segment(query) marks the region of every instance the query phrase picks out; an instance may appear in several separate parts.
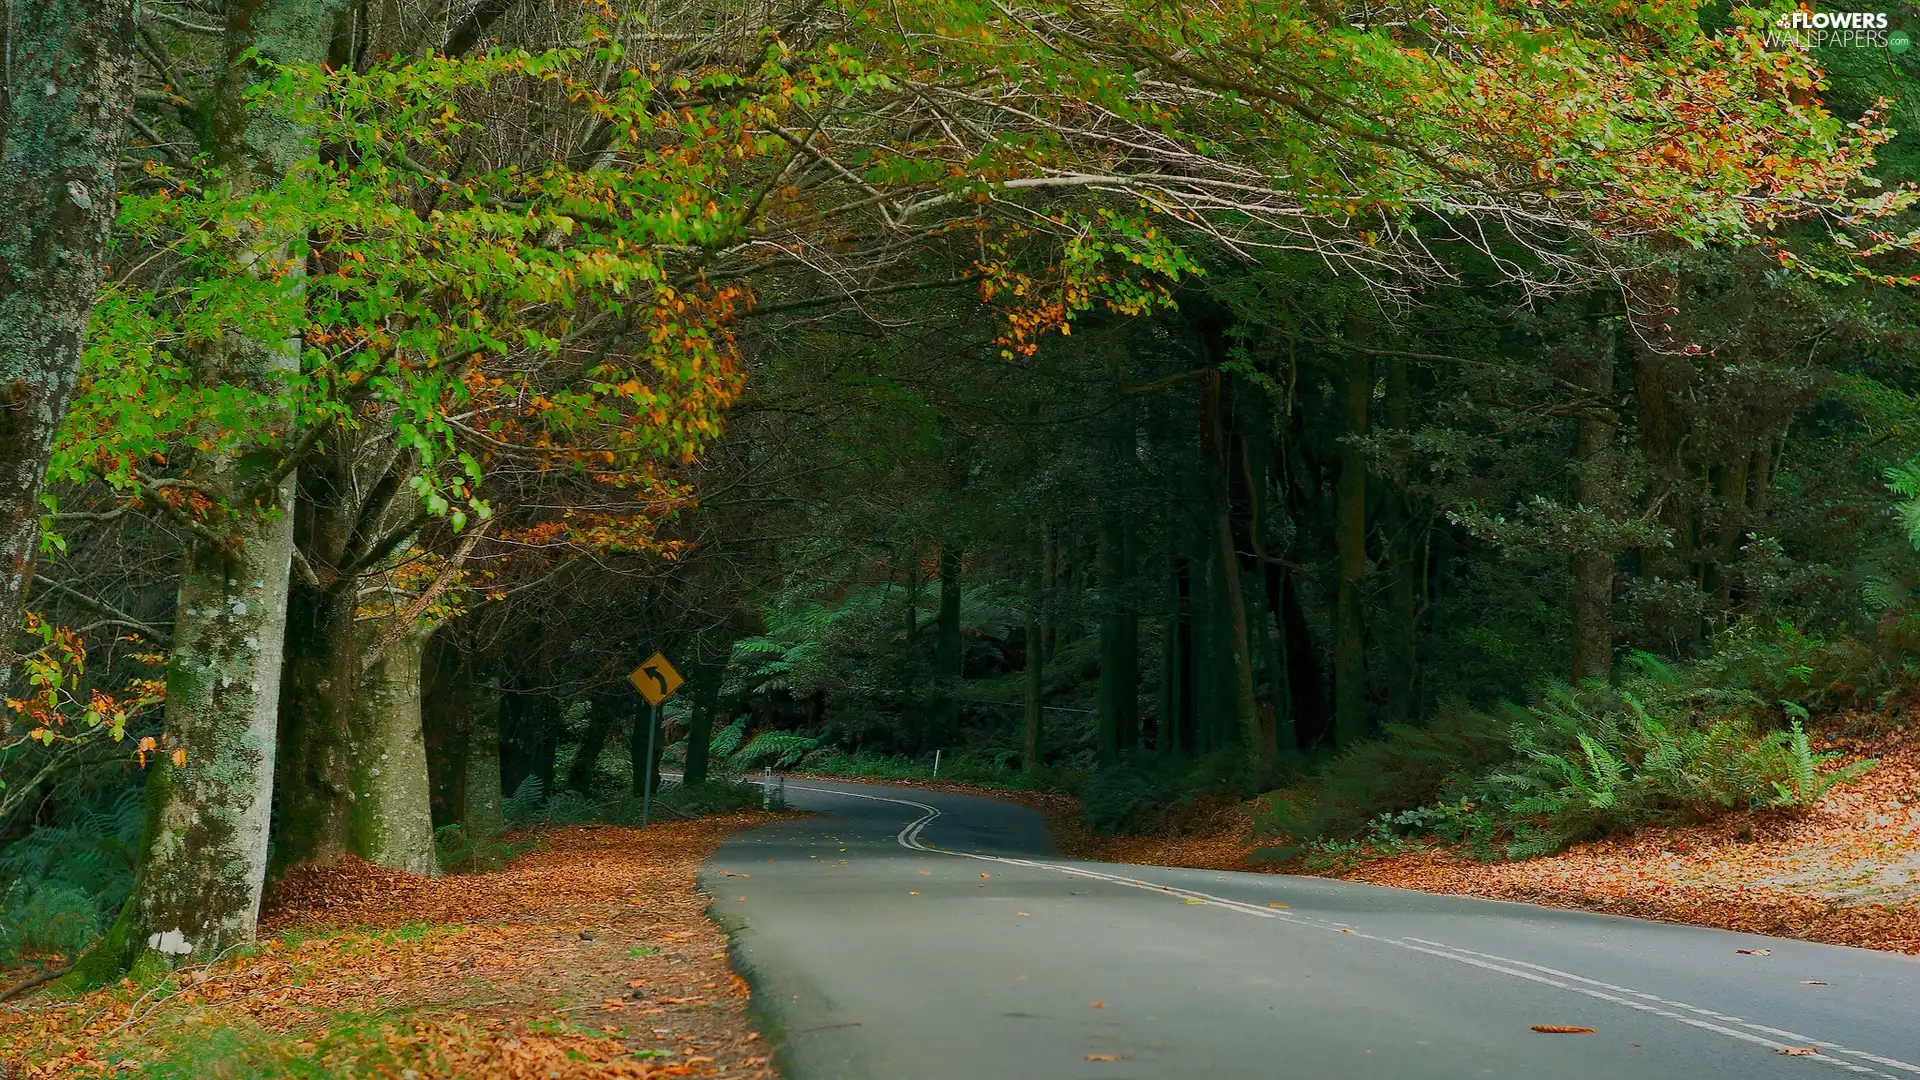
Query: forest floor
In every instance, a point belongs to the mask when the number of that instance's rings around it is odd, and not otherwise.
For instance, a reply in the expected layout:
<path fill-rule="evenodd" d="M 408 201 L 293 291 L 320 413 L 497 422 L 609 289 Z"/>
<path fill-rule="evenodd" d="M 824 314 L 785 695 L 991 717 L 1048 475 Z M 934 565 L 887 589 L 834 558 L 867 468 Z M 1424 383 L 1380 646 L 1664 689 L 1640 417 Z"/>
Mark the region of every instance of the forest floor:
<path fill-rule="evenodd" d="M 1219 807 L 1186 836 L 1178 839 L 1099 837 L 1081 826 L 1073 799 L 1006 795 L 1046 811 L 1057 843 L 1069 855 L 1093 860 L 1258 872 L 1311 874 L 1423 891 L 1462 894 L 1910 953 L 1920 953 L 1920 733 L 1908 732 L 1866 739 L 1836 740 L 1825 746 L 1849 760 L 1880 758 L 1880 764 L 1855 785 L 1838 787 L 1810 811 L 1740 813 L 1685 827 L 1666 827 L 1580 844 L 1557 856 L 1518 862 L 1484 862 L 1445 846 L 1393 853 L 1363 851 L 1330 868 L 1311 868 L 1304 859 L 1260 861 L 1251 815 L 1238 806 Z"/>
<path fill-rule="evenodd" d="M 731 834 L 783 816 L 747 811 L 635 829 L 587 826 L 539 832 L 532 849 L 492 872 L 425 879 L 354 862 L 291 876 L 270 898 L 259 947 L 153 985 L 122 984 L 74 999 L 40 993 L 0 1007 L 0 1078 L 135 1077 L 224 1078 L 298 1076 L 536 1080 L 685 1077 L 771 1078 L 770 1051 L 747 1016 L 748 989 L 729 967 L 726 936 L 706 915 L 708 900 L 694 885 L 699 865 Z"/>

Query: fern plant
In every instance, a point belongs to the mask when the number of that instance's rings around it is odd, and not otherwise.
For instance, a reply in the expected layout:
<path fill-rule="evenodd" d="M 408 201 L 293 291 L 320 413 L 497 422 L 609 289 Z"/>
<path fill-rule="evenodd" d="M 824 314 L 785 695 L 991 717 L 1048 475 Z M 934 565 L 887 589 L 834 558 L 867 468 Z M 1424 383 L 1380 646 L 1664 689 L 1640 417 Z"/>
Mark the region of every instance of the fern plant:
<path fill-rule="evenodd" d="M 744 741 L 748 718 L 742 717 L 737 719 L 720 731 L 714 734 L 709 744 L 709 756 L 712 761 L 727 761 Z"/>
<path fill-rule="evenodd" d="M 538 775 L 528 775 L 511 795 L 501 799 L 502 819 L 510 827 L 526 827 L 543 822 L 546 797 L 544 784 Z"/>
<path fill-rule="evenodd" d="M 1878 759 L 1866 759 L 1850 763 L 1837 770 L 1822 772 L 1820 766 L 1840 756 L 1833 753 L 1815 753 L 1799 719 L 1792 720 L 1790 733 L 1783 733 L 1787 760 L 1787 777 L 1773 782 L 1775 796 L 1771 804 L 1778 807 L 1808 808 L 1820 802 L 1832 788 L 1855 781 L 1878 764 Z"/>
<path fill-rule="evenodd" d="M 37 826 L 0 855 L 0 964 L 14 962 L 24 954 L 55 953 L 72 956 L 106 925 L 124 901 L 132 880 L 143 823 L 143 805 L 138 790 L 126 790 L 104 806 L 83 807 L 57 823 Z"/>
<path fill-rule="evenodd" d="M 733 768 L 748 769 L 768 766 L 780 769 L 793 768 L 808 754 L 820 748 L 823 741 L 789 732 L 768 731 L 762 733 L 729 757 L 728 762 Z"/>

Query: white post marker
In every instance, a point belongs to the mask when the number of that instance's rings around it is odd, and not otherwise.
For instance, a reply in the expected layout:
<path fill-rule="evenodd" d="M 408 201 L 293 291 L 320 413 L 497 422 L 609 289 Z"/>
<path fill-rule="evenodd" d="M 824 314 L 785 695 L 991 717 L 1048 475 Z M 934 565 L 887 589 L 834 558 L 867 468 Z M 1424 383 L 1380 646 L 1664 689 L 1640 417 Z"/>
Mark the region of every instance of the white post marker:
<path fill-rule="evenodd" d="M 765 769 L 763 781 L 763 809 L 770 809 L 772 802 L 773 781 L 771 766 Z"/>
<path fill-rule="evenodd" d="M 937 780 L 938 776 L 941 755 L 942 751 L 936 748 L 936 754 L 933 765 L 932 778 Z"/>

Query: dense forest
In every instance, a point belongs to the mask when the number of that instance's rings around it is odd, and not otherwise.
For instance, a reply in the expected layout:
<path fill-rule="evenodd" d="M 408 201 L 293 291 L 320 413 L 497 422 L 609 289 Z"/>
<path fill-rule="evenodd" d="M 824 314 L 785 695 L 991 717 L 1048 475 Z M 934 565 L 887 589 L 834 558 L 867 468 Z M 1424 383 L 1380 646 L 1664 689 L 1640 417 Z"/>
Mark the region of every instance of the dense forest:
<path fill-rule="evenodd" d="M 1177 831 L 1193 806 L 1248 800 L 1276 853 L 1429 836 L 1499 859 L 1550 853 L 1584 837 L 1741 808 L 1806 806 L 1864 769 L 1826 766 L 1821 725 L 1896 724 L 1920 646 L 1919 51 L 1782 37 L 1779 5 L 1227 2 L 1191 8 L 1118 0 L 537 4 L 503 0 L 23 0 L 8 9 L 0 216 L 0 619 L 19 628 L 0 658 L 0 957 L 75 961 L 76 982 L 218 956 L 253 936 L 263 891 L 293 869 L 349 856 L 428 875 L 497 861 L 507 825 L 637 818 L 640 793 L 667 781 L 661 814 L 760 801 L 739 773 L 774 769 L 945 778 L 1074 792 L 1097 831 Z M 657 649 L 688 677 L 655 729 L 627 674 Z"/>

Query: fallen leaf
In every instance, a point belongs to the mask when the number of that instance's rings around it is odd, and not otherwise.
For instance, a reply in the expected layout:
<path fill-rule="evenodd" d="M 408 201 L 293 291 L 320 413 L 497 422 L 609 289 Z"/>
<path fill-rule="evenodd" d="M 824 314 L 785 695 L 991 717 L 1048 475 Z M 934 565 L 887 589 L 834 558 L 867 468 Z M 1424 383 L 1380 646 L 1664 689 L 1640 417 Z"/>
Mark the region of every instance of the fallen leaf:
<path fill-rule="evenodd" d="M 1788 1046 L 1777 1048 L 1776 1053 L 1788 1056 L 1817 1056 L 1819 1051 L 1816 1046 L 1809 1045 L 1805 1046 Z"/>
<path fill-rule="evenodd" d="M 1737 954 L 1750 955 L 1770 955 L 1770 950 L 1765 948 L 1747 949 L 1736 949 Z"/>
<path fill-rule="evenodd" d="M 931 871 L 927 870 L 919 870 L 918 873 L 922 876 L 931 876 Z"/>
<path fill-rule="evenodd" d="M 1105 1008 L 1107 1004 L 1103 1001 L 1094 1001 L 1090 1007 L 1099 1009 L 1100 1008 Z"/>
<path fill-rule="evenodd" d="M 1350 928 L 1342 927 L 1339 928 L 1339 932 L 1347 934 L 1354 933 Z"/>
<path fill-rule="evenodd" d="M 1029 913 L 1022 911 L 1017 911 L 1016 914 L 1018 916 L 1024 917 L 1029 915 Z"/>
<path fill-rule="evenodd" d="M 988 873 L 981 873 L 979 876 L 983 879 L 990 878 L 991 875 Z"/>
<path fill-rule="evenodd" d="M 1190 904 L 1203 904 L 1207 902 L 1203 899 L 1192 897 L 1185 898 L 1185 903 Z"/>
<path fill-rule="evenodd" d="M 1093 1053 L 1089 1053 L 1085 1055 L 1085 1060 L 1095 1062 L 1117 1062 L 1126 1059 L 1120 1055 Z"/>
<path fill-rule="evenodd" d="M 1589 1027 L 1562 1025 L 1532 1025 L 1531 1030 L 1538 1033 L 1557 1034 L 1595 1034 L 1595 1029 Z"/>
<path fill-rule="evenodd" d="M 910 896 L 916 896 L 921 895 L 916 891 L 910 891 Z"/>
<path fill-rule="evenodd" d="M 1801 980 L 1802 985 L 1829 985 L 1829 983 L 1823 980 Z"/>
<path fill-rule="evenodd" d="M 1269 902 L 1266 906 L 1270 908 L 1289 908 L 1291 904 L 1279 902 Z"/>

